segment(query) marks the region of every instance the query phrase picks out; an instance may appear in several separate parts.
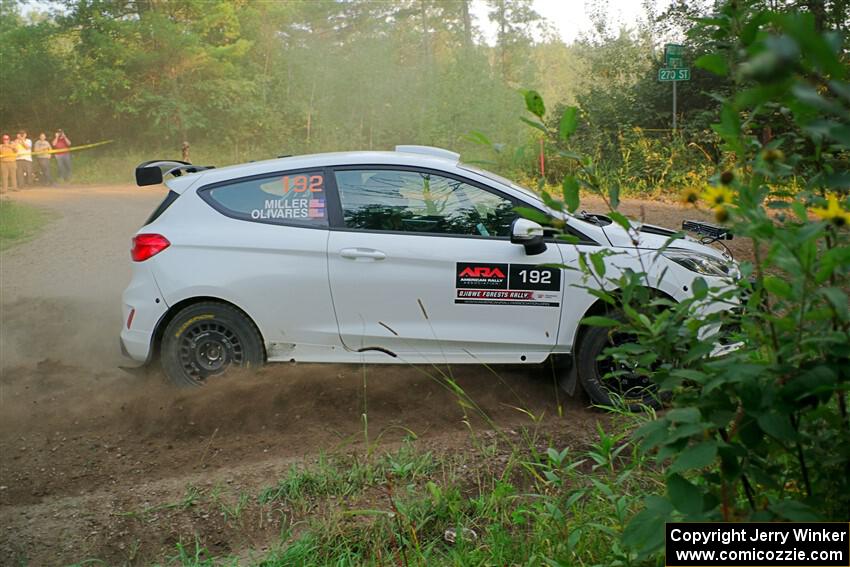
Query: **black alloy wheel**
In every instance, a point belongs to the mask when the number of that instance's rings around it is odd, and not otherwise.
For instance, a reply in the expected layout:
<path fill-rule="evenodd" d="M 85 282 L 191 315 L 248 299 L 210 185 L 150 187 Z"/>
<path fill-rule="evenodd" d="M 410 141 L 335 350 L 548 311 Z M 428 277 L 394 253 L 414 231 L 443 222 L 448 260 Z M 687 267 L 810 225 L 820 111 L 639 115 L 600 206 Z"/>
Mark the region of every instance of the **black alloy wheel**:
<path fill-rule="evenodd" d="M 161 353 L 162 366 L 167 376 L 177 385 L 202 385 L 211 377 L 223 374 L 233 367 L 256 367 L 263 363 L 264 353 L 261 338 L 254 324 L 242 312 L 227 304 L 212 302 L 205 302 L 192 305 L 180 311 L 169 323 L 163 335 Z"/>
<path fill-rule="evenodd" d="M 657 409 L 661 407 L 662 403 L 657 384 L 647 377 L 639 374 L 635 371 L 636 366 L 613 360 L 610 356 L 604 356 L 604 350 L 610 347 L 634 342 L 634 338 L 627 333 L 604 327 L 587 327 L 584 332 L 579 345 L 577 358 L 578 376 L 584 389 L 594 404 L 609 407 L 624 407 L 631 411 L 640 411 L 648 406 Z M 617 372 L 612 376 L 608 375 Z"/>

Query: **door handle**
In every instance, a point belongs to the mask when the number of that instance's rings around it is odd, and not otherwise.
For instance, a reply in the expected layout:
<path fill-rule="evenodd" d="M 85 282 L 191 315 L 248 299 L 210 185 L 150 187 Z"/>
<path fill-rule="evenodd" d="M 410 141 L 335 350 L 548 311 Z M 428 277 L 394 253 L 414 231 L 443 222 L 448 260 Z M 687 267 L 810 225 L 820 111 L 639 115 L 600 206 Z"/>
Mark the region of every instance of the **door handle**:
<path fill-rule="evenodd" d="M 386 254 L 381 251 L 369 248 L 345 248 L 339 251 L 341 257 L 354 260 L 363 259 L 382 260 L 386 258 Z"/>

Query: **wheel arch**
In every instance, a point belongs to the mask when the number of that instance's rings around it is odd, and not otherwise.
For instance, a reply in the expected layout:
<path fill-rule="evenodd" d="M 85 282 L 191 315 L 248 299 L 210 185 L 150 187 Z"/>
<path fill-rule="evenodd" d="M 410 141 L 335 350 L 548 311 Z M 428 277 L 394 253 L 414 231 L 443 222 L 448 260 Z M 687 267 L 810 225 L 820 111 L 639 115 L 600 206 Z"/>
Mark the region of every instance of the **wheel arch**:
<path fill-rule="evenodd" d="M 574 395 L 579 381 L 577 370 L 577 365 L 578 349 L 589 325 L 579 323 L 578 328 L 574 334 L 573 341 L 570 352 L 570 362 L 569 371 L 564 374 L 559 383 L 560 387 L 571 396 Z M 610 304 L 601 299 L 597 298 L 585 311 L 579 321 L 587 317 L 595 315 L 603 315 L 609 312 L 611 308 Z M 649 288 L 652 294 L 674 301 L 678 301 L 668 293 L 658 288 Z M 616 293 L 619 290 L 611 290 Z"/>
<path fill-rule="evenodd" d="M 230 301 L 214 296 L 194 296 L 182 300 L 170 306 L 168 310 L 164 313 L 157 323 L 151 338 L 152 343 L 149 352 L 148 363 L 150 363 L 158 358 L 161 347 L 162 338 L 169 323 L 184 309 L 193 305 L 207 302 L 218 303 L 229 306 L 244 315 L 260 336 L 263 353 L 263 360 L 267 362 L 267 353 L 265 341 L 263 334 L 259 327 L 254 320 L 244 309 Z"/>
<path fill-rule="evenodd" d="M 597 300 L 588 307 L 581 317 L 580 321 L 589 316 L 604 315 L 610 312 L 613 306 L 601 299 L 597 298 Z M 581 342 L 581 339 L 589 326 L 585 324 L 579 323 L 578 329 L 574 336 L 571 351 L 574 357 L 577 353 L 577 350 Z M 679 301 L 662 289 L 649 287 L 651 295 L 677 302 Z M 615 294 L 620 290 L 616 289 L 610 291 Z"/>

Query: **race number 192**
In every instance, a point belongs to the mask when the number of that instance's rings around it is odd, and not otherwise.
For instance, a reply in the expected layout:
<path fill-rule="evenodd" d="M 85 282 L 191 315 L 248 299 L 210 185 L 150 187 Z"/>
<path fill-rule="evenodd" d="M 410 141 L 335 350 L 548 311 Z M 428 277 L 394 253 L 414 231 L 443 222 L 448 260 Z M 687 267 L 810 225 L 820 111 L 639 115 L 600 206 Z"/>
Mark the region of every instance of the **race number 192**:
<path fill-rule="evenodd" d="M 545 266 L 529 264 L 510 264 L 509 273 L 509 289 L 514 290 L 551 291 L 559 291 L 561 288 L 561 270 L 557 268 Z"/>
<path fill-rule="evenodd" d="M 323 192 L 323 175 L 303 175 L 287 176 L 282 177 L 282 181 L 284 193 L 287 193 L 291 190 L 296 193 L 303 193 L 308 191 L 312 193 Z"/>
<path fill-rule="evenodd" d="M 543 271 L 536 269 L 529 270 L 521 270 L 517 273 L 521 279 L 522 283 L 529 283 L 536 284 L 540 283 L 547 284 L 551 283 L 552 272 L 548 271 Z"/>

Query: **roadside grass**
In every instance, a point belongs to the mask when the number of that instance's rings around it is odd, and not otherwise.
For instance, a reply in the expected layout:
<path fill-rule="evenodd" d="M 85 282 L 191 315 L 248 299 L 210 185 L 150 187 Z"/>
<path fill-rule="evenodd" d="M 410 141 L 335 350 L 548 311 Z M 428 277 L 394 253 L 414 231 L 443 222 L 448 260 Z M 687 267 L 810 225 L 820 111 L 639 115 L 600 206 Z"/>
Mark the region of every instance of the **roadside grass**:
<path fill-rule="evenodd" d="M 249 565 L 280 567 L 291 565 L 538 565 L 552 567 L 571 565 L 641 565 L 620 543 L 620 535 L 646 494 L 664 492 L 663 478 L 628 438 L 632 429 L 652 416 L 619 414 L 610 419 L 601 413 L 595 436 L 560 447 L 557 432 L 539 422 L 512 432 L 510 442 L 500 432 L 472 433 L 467 447 L 441 452 L 409 436 L 390 451 L 369 450 L 321 455 L 310 464 L 290 467 L 276 482 L 254 493 L 218 485 L 203 490 L 190 485 L 179 500 L 122 515 L 149 526 L 150 516 L 166 514 L 160 520 L 179 525 L 179 517 L 218 517 L 232 533 L 250 534 L 253 526 L 274 519 L 269 552 L 259 552 L 248 542 L 248 554 L 221 556 L 206 549 L 213 542 L 196 531 L 181 533 L 172 555 L 159 559 L 164 566 Z M 106 564 L 90 559 L 77 565 Z M 256 541 L 256 532 L 244 541 Z M 215 538 L 224 537 L 218 527 Z"/>
<path fill-rule="evenodd" d="M 51 214 L 43 209 L 29 205 L 15 202 L 8 199 L 0 199 L 0 250 L 5 250 L 17 244 L 24 242 L 39 233 L 42 228 L 51 220 Z"/>
<path fill-rule="evenodd" d="M 628 426 L 611 433 L 599 427 L 597 440 L 580 449 L 561 449 L 526 446 L 521 449 L 498 447 L 495 458 L 459 459 L 457 455 L 440 458 L 434 471 L 417 481 L 389 477 L 376 486 L 369 486 L 377 493 L 362 506 L 356 499 L 312 517 L 301 534 L 286 534 L 280 546 L 257 564 L 266 567 L 290 565 L 378 565 L 383 564 L 420 565 L 443 564 L 470 565 L 633 565 L 633 556 L 619 545 L 620 535 L 646 493 L 663 490 L 662 479 L 628 440 Z"/>
<path fill-rule="evenodd" d="M 395 452 L 388 452 L 376 458 L 361 458 L 356 455 L 320 456 L 316 464 L 310 467 L 291 466 L 284 477 L 279 480 L 276 485 L 264 489 L 257 497 L 259 504 L 267 504 L 277 502 L 285 502 L 290 506 L 304 511 L 315 499 L 329 497 L 347 498 L 355 496 L 367 488 L 384 485 L 395 480 L 412 481 L 428 475 L 437 467 L 432 452 L 418 453 L 409 440 Z"/>

